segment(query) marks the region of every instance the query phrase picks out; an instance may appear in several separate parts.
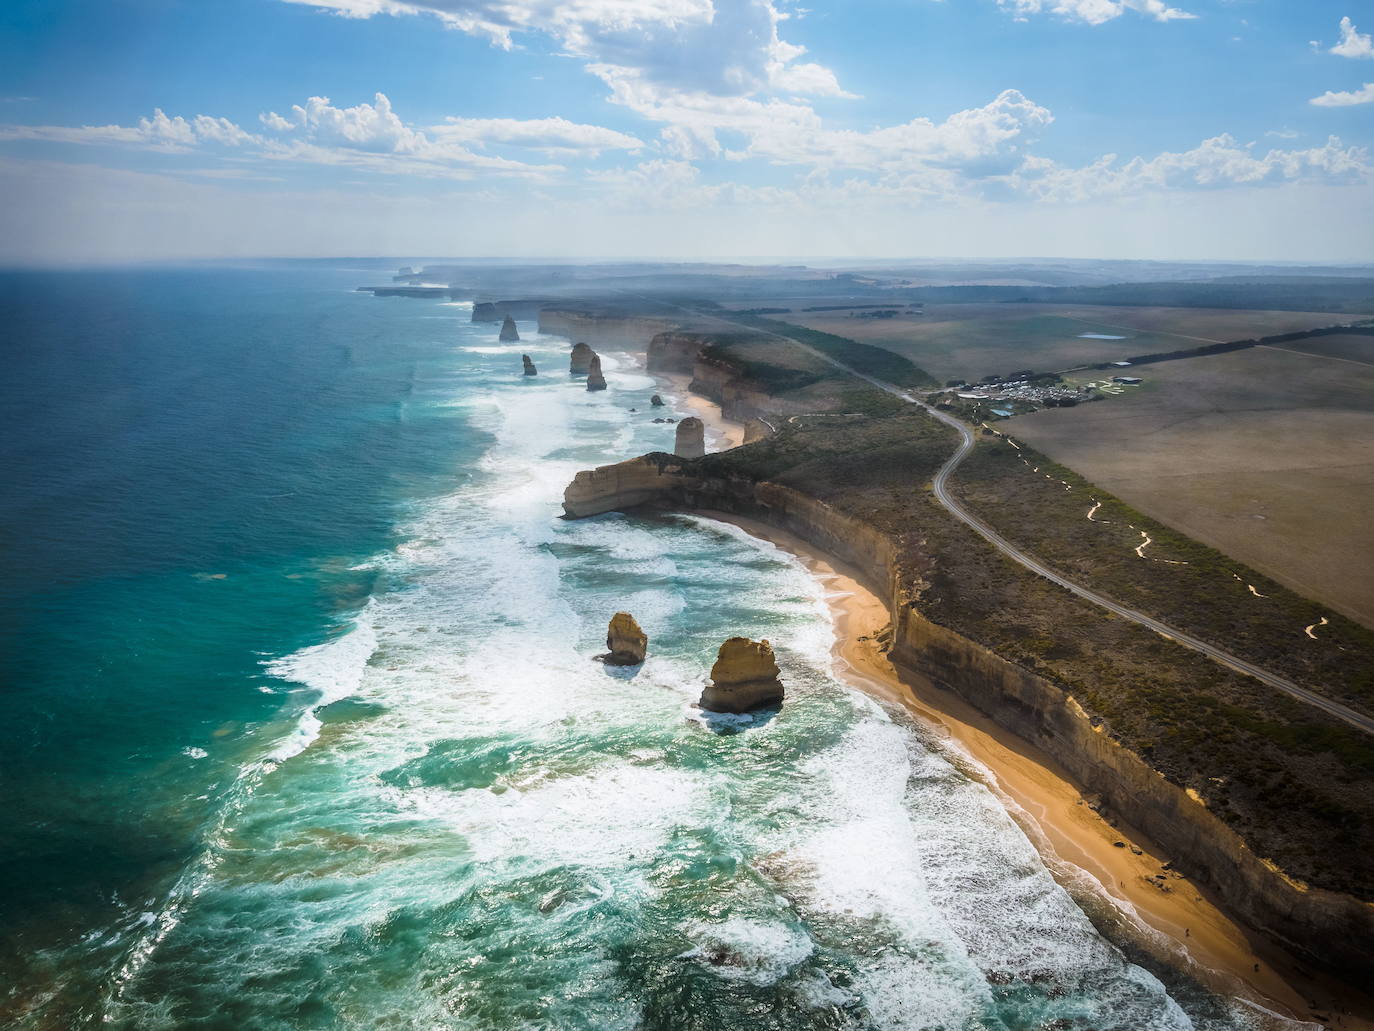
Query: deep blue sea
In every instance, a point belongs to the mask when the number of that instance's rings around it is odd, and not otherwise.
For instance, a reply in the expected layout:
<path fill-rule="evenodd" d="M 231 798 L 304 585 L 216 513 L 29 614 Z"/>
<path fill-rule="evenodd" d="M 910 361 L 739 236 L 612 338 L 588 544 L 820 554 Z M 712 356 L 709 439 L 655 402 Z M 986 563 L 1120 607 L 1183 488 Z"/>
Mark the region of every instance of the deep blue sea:
<path fill-rule="evenodd" d="M 358 294 L 354 286 L 388 281 L 392 264 L 356 261 L 0 275 L 0 701 L 0 1024 L 22 1028 L 753 1029 L 779 1028 L 1158 1029 L 1259 1027 L 1242 1008 L 1142 969 L 1098 933 L 978 776 L 936 736 L 835 681 L 822 588 L 795 560 L 733 528 L 690 516 L 558 518 L 562 489 L 576 470 L 671 445 L 672 425 L 652 424 L 647 400 L 658 387 L 631 355 L 603 352 L 610 391 L 591 395 L 566 374 L 568 342 L 521 323 L 522 343 L 505 345 L 462 304 Z M 775 718 L 708 725 L 693 708 L 716 647 L 737 632 L 773 640 L 790 696 Z M 593 662 L 615 610 L 631 610 L 651 636 L 651 658 L 638 672 Z M 531 354 L 541 375 L 522 377 L 520 354 Z"/>

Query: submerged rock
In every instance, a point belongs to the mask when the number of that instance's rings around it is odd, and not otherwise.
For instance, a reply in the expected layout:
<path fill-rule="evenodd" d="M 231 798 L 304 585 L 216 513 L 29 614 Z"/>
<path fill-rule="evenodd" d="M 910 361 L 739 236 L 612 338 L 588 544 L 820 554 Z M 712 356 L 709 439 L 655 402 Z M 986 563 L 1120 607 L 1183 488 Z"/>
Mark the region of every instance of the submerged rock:
<path fill-rule="evenodd" d="M 515 322 L 511 316 L 506 315 L 503 322 L 499 335 L 500 342 L 518 342 L 520 339 L 517 327 Z"/>
<path fill-rule="evenodd" d="M 609 622 L 606 644 L 609 652 L 600 658 L 609 665 L 637 665 L 644 661 L 647 649 L 648 638 L 631 614 L 624 612 L 617 612 Z"/>
<path fill-rule="evenodd" d="M 607 384 L 601 369 L 600 357 L 593 353 L 588 371 L 586 389 L 590 391 L 606 390 Z"/>
<path fill-rule="evenodd" d="M 572 347 L 570 359 L 570 374 L 575 376 L 588 374 L 594 353 L 587 343 L 579 342 Z"/>
<path fill-rule="evenodd" d="M 657 394 L 653 394 L 650 400 L 650 404 L 654 407 L 660 407 L 664 405 L 664 400 Z"/>
<path fill-rule="evenodd" d="M 783 701 L 784 693 L 773 651 L 768 640 L 756 642 L 744 637 L 732 637 L 722 644 L 711 672 L 712 683 L 705 688 L 699 702 L 701 708 L 714 712 L 741 713 L 779 704 Z"/>
<path fill-rule="evenodd" d="M 682 420 L 677 426 L 675 434 L 674 454 L 682 458 L 693 459 L 705 456 L 704 437 L 704 425 L 700 419 L 693 417 L 689 417 Z"/>
<path fill-rule="evenodd" d="M 537 376 L 537 370 L 529 354 L 522 355 L 523 371 L 525 376 Z"/>

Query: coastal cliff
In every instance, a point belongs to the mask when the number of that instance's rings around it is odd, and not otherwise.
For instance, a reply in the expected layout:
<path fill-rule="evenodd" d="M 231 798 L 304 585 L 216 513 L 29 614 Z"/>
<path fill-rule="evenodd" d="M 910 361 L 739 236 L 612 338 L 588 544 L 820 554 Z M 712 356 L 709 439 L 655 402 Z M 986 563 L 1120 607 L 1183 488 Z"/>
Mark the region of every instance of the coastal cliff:
<path fill-rule="evenodd" d="M 583 310 L 565 307 L 544 307 L 538 313 L 538 331 L 543 334 L 561 336 L 571 339 L 592 340 L 600 347 L 613 347 L 643 349 L 654 336 L 669 328 L 671 324 L 668 320 L 649 316 L 629 315 L 611 310 Z"/>
<path fill-rule="evenodd" d="M 1350 895 L 1303 884 L 1257 853 L 1193 793 L 1171 781 L 1111 735 L 1103 721 L 1092 719 L 1067 687 L 1001 657 L 990 648 L 930 619 L 920 610 L 920 590 L 913 588 L 910 570 L 924 561 L 907 539 L 901 542 L 863 521 L 786 485 L 739 476 L 712 475 L 701 463 L 657 453 L 579 474 L 565 493 L 565 512 L 572 518 L 646 505 L 678 510 L 715 510 L 749 517 L 787 531 L 858 569 L 886 602 L 893 626 L 892 660 L 900 667 L 960 696 L 1002 726 L 1053 756 L 1089 792 L 1099 794 L 1108 809 L 1124 814 L 1172 855 L 1175 866 L 1210 886 L 1239 918 L 1292 949 L 1334 970 L 1355 974 L 1374 968 L 1374 906 Z"/>

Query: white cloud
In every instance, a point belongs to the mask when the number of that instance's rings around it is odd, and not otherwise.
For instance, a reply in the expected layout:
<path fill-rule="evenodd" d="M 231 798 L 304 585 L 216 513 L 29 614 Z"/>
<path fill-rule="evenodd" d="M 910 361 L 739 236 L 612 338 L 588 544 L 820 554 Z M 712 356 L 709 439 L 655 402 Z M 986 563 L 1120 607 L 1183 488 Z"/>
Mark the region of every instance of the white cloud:
<path fill-rule="evenodd" d="M 1031 16 L 1046 13 L 1096 26 L 1112 20 L 1129 11 L 1134 11 L 1160 22 L 1193 19 L 1198 16 L 1180 9 L 1167 6 L 1162 0 L 998 0 L 999 5 L 1012 11 L 1018 20 L 1024 20 Z"/>
<path fill-rule="evenodd" d="M 512 48 L 518 36 L 537 33 L 551 37 L 565 53 L 599 67 L 603 78 L 631 79 L 663 88 L 739 97 L 769 89 L 818 95 L 845 96 L 832 72 L 816 63 L 796 63 L 806 49 L 779 39 L 778 25 L 787 18 L 771 0 L 286 0 L 329 10 L 346 17 L 367 18 L 379 15 L 429 14 L 451 28 L 488 38 L 501 47 Z"/>
<path fill-rule="evenodd" d="M 1016 192 L 1038 199 L 1072 201 L 1157 191 L 1213 189 L 1241 186 L 1268 186 L 1296 182 L 1347 184 L 1368 182 L 1372 174 L 1366 149 L 1346 146 L 1337 137 L 1329 137 L 1324 146 L 1300 150 L 1274 149 L 1259 155 L 1226 133 L 1204 141 L 1193 149 L 1182 153 L 1165 152 L 1149 159 L 1137 157 L 1123 164 L 1112 153 L 1078 169 L 1065 168 L 1047 159 L 1031 158 L 1008 182 Z"/>
<path fill-rule="evenodd" d="M 1342 18 L 1340 23 L 1341 37 L 1340 41 L 1330 48 L 1329 52 L 1335 55 L 1355 59 L 1374 59 L 1374 38 L 1369 34 L 1360 34 L 1349 16 Z"/>
<path fill-rule="evenodd" d="M 1328 91 L 1322 95 L 1311 99 L 1309 103 L 1316 106 L 1327 107 L 1339 107 L 1352 106 L 1370 103 L 1374 103 L 1374 83 L 1366 83 L 1359 90 L 1346 92 Z"/>
<path fill-rule="evenodd" d="M 254 142 L 258 139 L 227 119 L 198 115 L 189 121 L 181 116 L 169 117 L 160 108 L 155 110 L 153 116 L 141 118 L 136 126 L 105 125 L 101 126 L 0 125 L 0 140 L 32 140 L 83 144 L 129 146 L 167 152 L 187 152 L 205 141 L 233 147 Z"/>
<path fill-rule="evenodd" d="M 364 103 L 348 108 L 333 107 L 328 97 L 310 97 L 304 106 L 293 105 L 287 118 L 270 111 L 260 117 L 265 127 L 280 133 L 297 133 L 318 145 L 375 153 L 409 154 L 425 149 L 429 143 L 424 134 L 408 128 L 394 112 L 385 94 L 377 93 L 374 98 L 375 104 Z"/>
<path fill-rule="evenodd" d="M 530 148 L 554 154 L 582 153 L 588 156 L 595 156 L 606 150 L 637 151 L 644 146 L 643 142 L 630 135 L 599 126 L 575 123 L 559 117 L 523 120 L 511 119 L 478 119 L 450 117 L 444 123 L 429 130 L 437 139 L 479 146 L 490 143 Z"/>

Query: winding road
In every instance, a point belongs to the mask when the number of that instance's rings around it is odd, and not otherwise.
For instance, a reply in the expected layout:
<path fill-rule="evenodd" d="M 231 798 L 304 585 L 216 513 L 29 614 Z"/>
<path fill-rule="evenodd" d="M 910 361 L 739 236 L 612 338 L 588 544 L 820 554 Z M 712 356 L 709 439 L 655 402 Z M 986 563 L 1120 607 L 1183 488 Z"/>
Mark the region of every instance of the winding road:
<path fill-rule="evenodd" d="M 1374 719 L 1164 623 L 1148 615 L 1118 603 L 1059 574 L 1013 544 L 961 504 L 949 491 L 950 478 L 974 447 L 975 437 L 971 429 L 961 421 L 927 404 L 907 390 L 859 371 L 796 339 L 721 318 L 714 312 L 700 312 L 722 321 L 790 342 L 833 366 L 909 403 L 919 406 L 937 420 L 957 431 L 960 437 L 959 447 L 935 474 L 932 487 L 936 499 L 957 519 L 972 529 L 1002 553 L 1022 566 L 1115 615 L 1141 625 L 1172 641 L 1196 651 L 1231 669 L 1254 678 L 1363 732 L 1374 734 Z"/>

